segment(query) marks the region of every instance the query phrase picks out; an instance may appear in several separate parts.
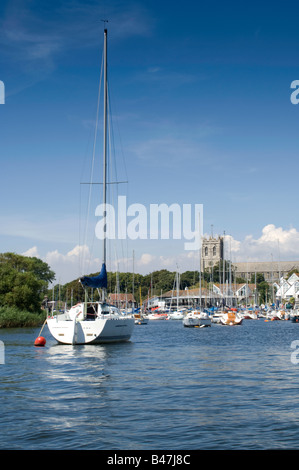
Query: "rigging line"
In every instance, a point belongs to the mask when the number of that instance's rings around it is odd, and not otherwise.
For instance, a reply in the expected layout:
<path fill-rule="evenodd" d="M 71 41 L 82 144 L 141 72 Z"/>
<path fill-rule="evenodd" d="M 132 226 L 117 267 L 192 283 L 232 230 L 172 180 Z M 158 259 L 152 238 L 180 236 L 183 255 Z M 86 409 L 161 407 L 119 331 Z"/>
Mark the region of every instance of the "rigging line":
<path fill-rule="evenodd" d="M 113 125 L 111 115 L 112 115 L 111 111 L 110 102 L 108 98 L 108 141 L 109 153 L 108 166 L 110 179 L 112 179 L 113 169 L 115 169 L 115 175 L 117 180 L 116 164 L 114 167 L 113 165 L 113 160 L 116 161 L 115 154 L 115 150 L 113 136 Z M 115 262 L 117 266 L 118 271 L 118 259 L 117 248 L 116 237 L 114 237 L 114 250 Z M 112 206 L 115 207 L 115 196 L 114 191 L 109 189 L 109 197 L 112 203 Z M 118 196 L 118 184 L 115 190 Z M 110 96 L 108 91 L 108 97 Z M 114 229 L 116 228 L 114 225 Z"/>
<path fill-rule="evenodd" d="M 116 180 L 117 178 L 116 151 L 114 141 L 115 143 L 114 136 L 114 123 L 110 118 L 109 123 L 109 127 L 110 157 L 110 174 L 112 175 L 114 169 Z M 121 255 L 123 264 L 125 262 L 126 266 L 123 267 L 126 272 L 129 270 L 127 265 L 128 261 L 128 252 L 125 258 L 125 249 L 122 235 L 120 238 L 120 245 L 119 247 L 115 240 L 116 257 L 117 255 L 118 250 Z M 116 194 L 112 193 L 112 198 L 119 196 L 119 190 L 118 185 L 115 189 Z M 122 233 L 127 228 L 117 226 L 118 233 Z M 110 116 L 112 115 L 111 108 L 111 104 L 109 100 L 109 108 Z"/>
<path fill-rule="evenodd" d="M 124 159 L 124 154 L 122 141 L 121 134 L 119 126 L 119 122 L 117 117 L 119 116 L 119 112 L 117 108 L 117 104 L 113 99 L 113 106 L 116 110 L 114 122 L 116 123 L 117 136 L 118 136 L 120 147 L 120 152 L 122 159 L 122 161 L 126 178 L 128 179 L 128 175 L 125 158 Z M 109 100 L 112 104 L 112 99 L 109 93 Z M 111 106 L 111 105 L 110 103 L 110 108 Z"/>
<path fill-rule="evenodd" d="M 110 162 L 111 167 L 110 169 L 111 175 L 112 177 L 112 172 L 114 169 L 116 181 L 117 180 L 118 180 L 117 168 L 115 154 L 115 148 L 114 127 L 114 122 L 112 119 L 111 98 L 110 89 L 108 83 L 108 103 L 109 123 L 109 134 L 110 142 Z M 114 157 L 112 160 L 112 156 Z"/>
<path fill-rule="evenodd" d="M 92 156 L 91 175 L 91 182 L 93 178 L 93 177 L 95 157 L 96 145 L 98 129 L 99 113 L 100 102 L 101 94 L 102 81 L 103 69 L 103 65 L 104 57 L 102 53 L 102 55 L 101 70 L 98 91 L 97 107 L 96 116 L 96 122 L 94 135 L 93 152 Z M 87 216 L 85 230 L 84 245 L 87 246 L 87 241 L 88 223 L 90 214 L 91 198 L 91 191 L 92 185 L 90 185 L 89 192 L 87 210 Z M 86 255 L 85 258 L 82 268 L 83 268 L 83 273 L 85 272 L 86 264 Z M 90 264 L 90 256 L 89 258 L 89 266 Z"/>
<path fill-rule="evenodd" d="M 108 178 L 111 182 L 112 178 L 112 168 L 113 170 L 112 160 L 114 149 L 113 144 L 112 146 L 113 141 L 112 130 L 112 123 L 110 103 L 109 96 L 110 98 L 109 89 L 109 85 L 107 82 L 107 120 L 108 130 L 107 135 L 108 151 L 107 168 Z M 108 194 L 108 198 L 113 207 L 115 208 L 114 193 L 113 189 L 109 185 Z M 110 265 L 112 263 L 111 248 L 109 248 Z M 114 252 L 116 252 L 116 240 L 114 236 Z M 115 260 L 117 263 L 117 255 Z M 112 246 L 112 243 L 108 244 Z M 117 173 L 116 176 L 116 181 L 117 179 Z M 115 159 L 115 154 L 114 157 Z M 115 230 L 115 225 L 114 228 Z"/>
<path fill-rule="evenodd" d="M 128 254 L 128 238 L 125 236 L 126 243 L 123 242 L 123 237 L 121 236 L 120 250 L 121 250 L 123 260 L 126 260 L 125 272 L 129 271 L 128 270 L 129 255 Z M 117 167 L 116 163 L 115 152 L 115 145 L 114 147 L 115 137 L 114 139 L 115 131 L 114 133 L 115 125 L 114 127 L 115 120 L 110 120 L 111 127 L 110 131 L 112 135 L 113 148 L 114 160 L 111 159 L 111 172 L 112 170 L 112 164 L 115 172 L 116 179 L 118 179 Z M 120 145 L 120 149 L 119 150 L 122 156 L 125 174 L 126 179 L 127 179 L 126 183 L 128 183 L 127 167 L 126 169 L 124 156 L 120 132 L 118 124 L 118 120 L 116 119 L 117 128 L 119 141 Z M 109 111 L 111 117 L 112 115 L 111 105 L 112 101 L 110 91 L 108 87 L 109 103 L 108 109 Z M 119 233 L 126 232 L 126 227 L 118 227 Z M 119 195 L 118 188 L 117 186 L 116 193 L 118 197 Z M 110 156 L 112 158 L 112 152 Z M 126 250 L 126 256 L 124 255 Z M 112 150 L 112 145 L 111 148 Z"/>

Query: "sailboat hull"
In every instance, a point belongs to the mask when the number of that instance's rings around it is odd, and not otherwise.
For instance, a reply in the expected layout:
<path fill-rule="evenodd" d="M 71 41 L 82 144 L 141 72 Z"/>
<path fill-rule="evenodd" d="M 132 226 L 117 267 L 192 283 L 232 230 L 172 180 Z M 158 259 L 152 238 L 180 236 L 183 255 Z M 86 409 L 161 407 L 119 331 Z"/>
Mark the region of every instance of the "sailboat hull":
<path fill-rule="evenodd" d="M 59 343 L 66 344 L 96 344 L 118 342 L 128 341 L 133 333 L 134 323 L 134 319 L 130 318 L 113 318 L 97 318 L 93 321 L 87 320 L 58 320 L 55 318 L 49 318 L 47 322 L 49 330 L 52 335 Z"/>
<path fill-rule="evenodd" d="M 183 323 L 184 327 L 207 327 L 211 326 L 211 320 L 209 319 L 204 319 L 193 317 L 186 317 L 185 319 L 184 317 Z"/>

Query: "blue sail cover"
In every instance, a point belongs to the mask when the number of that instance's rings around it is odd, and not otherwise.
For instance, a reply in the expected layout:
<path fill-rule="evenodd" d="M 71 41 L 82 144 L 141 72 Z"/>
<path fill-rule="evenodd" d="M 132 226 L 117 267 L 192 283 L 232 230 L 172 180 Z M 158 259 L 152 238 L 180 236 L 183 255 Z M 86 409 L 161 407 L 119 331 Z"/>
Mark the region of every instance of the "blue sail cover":
<path fill-rule="evenodd" d="M 97 276 L 91 277 L 83 276 L 80 280 L 83 285 L 94 288 L 107 288 L 107 275 L 105 263 L 103 263 L 102 266 L 101 271 Z"/>

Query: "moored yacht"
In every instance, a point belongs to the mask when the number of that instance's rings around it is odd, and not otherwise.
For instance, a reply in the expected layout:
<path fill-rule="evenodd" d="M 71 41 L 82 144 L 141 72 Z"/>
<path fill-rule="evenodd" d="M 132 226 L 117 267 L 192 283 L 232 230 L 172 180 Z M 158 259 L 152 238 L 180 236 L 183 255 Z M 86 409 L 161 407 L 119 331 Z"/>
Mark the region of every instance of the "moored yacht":
<path fill-rule="evenodd" d="M 183 322 L 184 327 L 207 327 L 211 326 L 211 320 L 209 316 L 206 312 L 201 312 L 196 310 L 190 312 L 184 317 Z"/>
<path fill-rule="evenodd" d="M 53 316 L 47 319 L 48 328 L 53 337 L 60 343 L 69 344 L 81 344 L 96 343 L 119 342 L 129 340 L 132 334 L 135 322 L 133 317 L 125 316 L 114 306 L 108 304 L 106 300 L 107 294 L 106 249 L 107 228 L 106 223 L 103 232 L 103 262 L 101 272 L 96 276 L 89 277 L 85 276 L 80 279 L 81 284 L 84 289 L 85 301 L 81 302 L 74 306 L 67 312 L 61 315 Z M 108 106 L 107 65 L 107 29 L 104 29 L 104 111 L 103 117 L 104 129 L 103 141 L 104 145 L 103 157 L 103 213 L 106 214 L 107 200 L 106 201 L 107 191 L 107 110 Z M 96 302 L 88 302 L 88 287 L 95 289 L 101 289 L 102 301 Z"/>
<path fill-rule="evenodd" d="M 239 313 L 235 311 L 231 310 L 228 311 L 223 313 L 224 314 L 220 316 L 220 323 L 223 325 L 233 326 L 237 325 L 241 325 L 243 319 Z"/>
<path fill-rule="evenodd" d="M 117 308 L 104 302 L 81 302 L 72 307 L 69 311 L 63 314 L 48 318 L 47 322 L 49 330 L 52 335 L 58 342 L 66 344 L 91 344 L 126 341 L 129 340 L 132 334 L 134 325 L 134 320 L 121 314 Z"/>

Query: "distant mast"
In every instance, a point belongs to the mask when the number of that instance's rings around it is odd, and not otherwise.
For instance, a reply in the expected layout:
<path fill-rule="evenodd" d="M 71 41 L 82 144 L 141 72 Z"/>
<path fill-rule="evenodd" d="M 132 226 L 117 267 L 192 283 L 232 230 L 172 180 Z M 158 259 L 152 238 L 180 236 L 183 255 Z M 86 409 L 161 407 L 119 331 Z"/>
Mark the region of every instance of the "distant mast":
<path fill-rule="evenodd" d="M 103 117 L 104 121 L 103 147 L 103 204 L 105 223 L 104 227 L 103 242 L 103 263 L 106 267 L 106 245 L 107 223 L 107 214 L 106 210 L 107 198 L 107 180 L 106 182 L 107 174 L 107 97 L 108 99 L 107 86 L 107 30 L 105 27 L 104 32 L 104 110 Z M 103 288 L 102 300 L 104 301 L 106 296 L 106 290 L 107 289 Z"/>

